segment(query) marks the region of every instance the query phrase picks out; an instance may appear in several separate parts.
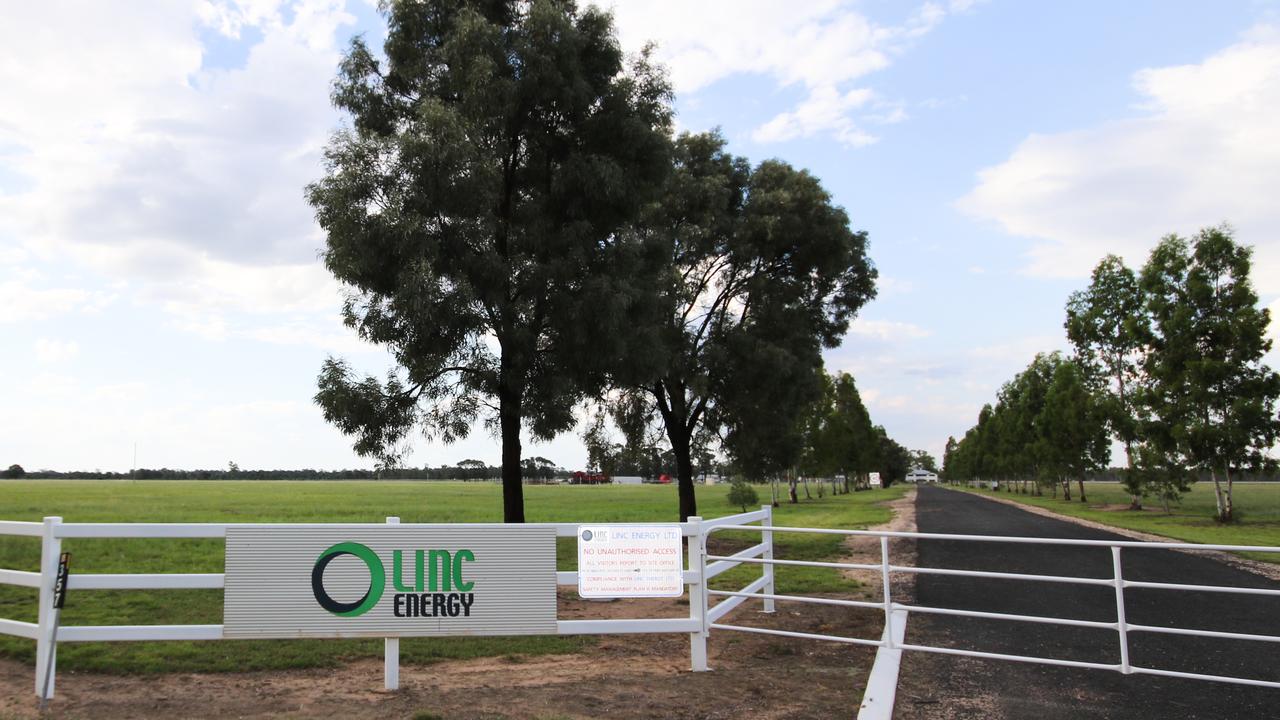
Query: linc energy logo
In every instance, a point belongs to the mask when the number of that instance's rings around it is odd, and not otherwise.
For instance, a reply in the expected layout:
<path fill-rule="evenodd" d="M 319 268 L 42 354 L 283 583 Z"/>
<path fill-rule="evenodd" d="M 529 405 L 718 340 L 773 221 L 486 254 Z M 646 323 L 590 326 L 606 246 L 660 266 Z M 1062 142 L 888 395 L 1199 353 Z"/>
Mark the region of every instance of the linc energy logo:
<path fill-rule="evenodd" d="M 403 583 L 403 550 L 392 551 L 393 583 L 397 592 L 393 597 L 393 616 L 406 618 L 427 617 L 434 618 L 469 617 L 474 600 L 474 583 L 463 578 L 463 563 L 475 561 L 474 552 L 465 548 L 453 553 L 447 550 L 433 549 L 429 550 L 414 550 L 415 571 L 414 586 Z M 327 611 L 339 617 L 356 617 L 364 614 L 377 605 L 385 592 L 386 572 L 382 561 L 373 550 L 362 544 L 348 541 L 336 544 L 323 551 L 317 559 L 311 574 L 312 591 L 318 604 Z M 331 597 L 324 587 L 324 572 L 332 561 L 345 555 L 353 556 L 364 562 L 370 573 L 369 587 L 360 599 L 348 603 L 340 602 Z"/>

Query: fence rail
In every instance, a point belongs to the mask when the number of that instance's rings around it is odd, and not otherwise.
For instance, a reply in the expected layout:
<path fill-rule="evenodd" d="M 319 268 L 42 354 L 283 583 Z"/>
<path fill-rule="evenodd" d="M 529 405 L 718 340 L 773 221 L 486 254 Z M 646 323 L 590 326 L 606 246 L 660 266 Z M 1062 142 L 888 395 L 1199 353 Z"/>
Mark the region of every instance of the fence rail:
<path fill-rule="evenodd" d="M 0 521 L 0 536 L 41 537 L 40 572 L 0 569 L 0 584 L 39 589 L 38 623 L 0 618 L 0 633 L 37 641 L 36 693 L 47 696 L 53 696 L 57 642 L 207 641 L 224 639 L 222 624 L 62 626 L 55 631 L 50 606 L 62 540 L 138 538 L 161 539 L 225 538 L 228 528 L 260 527 L 264 524 L 192 523 L 64 523 L 60 517 L 48 517 L 42 522 Z M 772 558 L 771 534 L 766 530 L 762 542 L 708 568 L 704 567 L 706 530 L 728 526 L 762 529 L 750 523 L 762 523 L 766 528 L 772 521 L 772 507 L 766 506 L 758 510 L 707 520 L 695 517 L 679 525 L 683 537 L 689 538 L 689 550 L 682 578 L 688 588 L 690 615 L 682 618 L 632 618 L 589 620 L 562 619 L 555 622 L 558 635 L 662 633 L 688 633 L 692 670 L 706 671 L 706 644 L 709 631 L 704 580 L 738 566 L 740 559 Z M 73 573 L 68 577 L 67 590 L 144 590 L 223 589 L 224 573 L 151 573 L 121 574 Z M 385 685 L 392 690 L 398 685 L 398 638 L 385 639 Z M 581 523 L 528 523 L 533 527 L 553 527 L 557 537 L 576 537 Z M 773 591 L 773 569 L 765 567 L 761 578 L 748 585 L 744 592 Z M 577 571 L 557 571 L 556 580 L 558 586 L 576 586 L 579 580 Z M 718 619 L 747 599 L 735 598 L 718 605 L 710 611 Z M 388 524 L 400 525 L 398 518 L 388 518 L 386 523 L 343 524 L 348 527 L 384 528 Z M 401 526 L 428 529 L 458 528 L 458 524 L 427 523 Z M 510 527 L 499 523 L 466 524 L 474 529 Z M 328 528 L 330 524 L 291 524 L 290 528 Z M 627 523 L 668 527 L 672 523 Z"/>
<path fill-rule="evenodd" d="M 1207 592 L 1278 597 L 1280 590 L 1133 580 L 1124 578 L 1123 551 L 1127 549 L 1280 553 L 1280 547 L 1063 539 L 773 526 L 770 506 L 760 510 L 709 520 L 693 517 L 679 527 L 689 543 L 682 577 L 689 596 L 689 617 L 588 620 L 556 620 L 556 634 L 688 633 L 690 640 L 690 661 L 693 671 L 707 670 L 706 642 L 712 629 L 876 647 L 894 652 L 909 651 L 1115 671 L 1129 675 L 1140 674 L 1280 688 L 1280 682 L 1143 667 L 1130 663 L 1130 635 L 1136 633 L 1179 635 L 1238 641 L 1280 642 L 1280 636 L 1130 623 L 1126 617 L 1125 590 L 1138 589 L 1177 592 Z M 36 691 L 40 695 L 47 676 L 48 696 L 52 695 L 57 642 L 192 640 L 223 640 L 223 625 L 122 625 L 62 627 L 55 636 L 50 604 L 62 540 L 104 538 L 225 538 L 228 527 L 254 527 L 250 524 L 200 523 L 65 523 L 51 516 L 41 523 L 0 521 L 0 535 L 41 537 L 40 572 L 0 569 L 0 584 L 39 589 L 39 622 L 33 623 L 0 618 L 0 633 L 30 639 L 37 642 Z M 1116 620 L 1099 621 L 926 606 L 900 602 L 891 595 L 891 576 L 896 573 L 1075 584 L 1114 588 Z M 910 612 L 1115 631 L 1118 663 L 1096 662 L 992 652 L 904 642 L 903 628 Z M 959 541 L 1110 549 L 1111 577 L 1057 575 L 892 565 L 888 546 L 893 539 Z M 770 614 L 780 601 L 876 610 L 884 615 L 884 632 L 878 638 L 858 638 L 723 623 L 724 617 L 747 602 L 759 600 Z M 774 591 L 776 566 L 851 569 L 878 572 L 882 596 L 878 601 L 781 594 Z M 774 557 L 774 533 L 799 533 L 875 538 L 879 540 L 880 562 L 871 563 L 788 560 Z M 67 582 L 70 590 L 219 589 L 225 585 L 222 573 L 185 573 L 110 574 L 72 574 Z M 714 532 L 761 532 L 761 542 L 728 555 L 709 554 L 706 543 Z M 742 564 L 761 568 L 761 574 L 738 590 L 709 589 L 709 581 Z M 385 683 L 389 689 L 398 685 L 398 638 L 385 639 Z M 579 523 L 544 523 L 531 525 L 554 528 L 558 537 L 576 537 Z M 576 571 L 557 571 L 557 585 L 577 585 Z M 458 525 L 423 524 L 412 527 L 444 528 Z M 325 524 L 301 524 L 290 527 L 325 528 Z M 474 524 L 471 528 L 504 527 L 499 524 Z"/>
<path fill-rule="evenodd" d="M 1114 671 L 1129 675 L 1139 674 L 1223 682 L 1280 689 L 1280 682 L 1248 678 L 1167 670 L 1131 664 L 1129 633 L 1156 633 L 1244 641 L 1280 642 L 1280 636 L 1134 624 L 1126 620 L 1125 590 L 1130 588 L 1153 589 L 1180 592 L 1209 592 L 1280 597 L 1280 590 L 1273 589 L 1125 580 L 1121 553 L 1125 549 L 1280 553 L 1280 547 L 1265 546 L 1066 539 L 770 526 L 769 533 L 801 533 L 879 538 L 881 557 L 880 564 L 751 559 L 742 557 L 739 562 L 881 571 L 882 602 L 839 600 L 792 595 L 769 594 L 768 601 L 833 604 L 882 610 L 886 629 L 881 639 L 853 638 L 711 623 L 711 628 L 875 646 L 880 648 Z M 1116 620 L 1112 622 L 935 607 L 900 603 L 892 599 L 889 579 L 892 573 L 941 575 L 990 579 L 1002 579 L 1112 587 L 1115 592 Z M 894 616 L 903 613 L 924 613 L 1116 631 L 1119 662 L 1105 663 L 989 652 L 894 641 Z M 966 541 L 1023 545 L 1053 545 L 1110 549 L 1112 576 L 1108 578 L 891 565 L 888 547 L 890 539 Z M 724 524 L 708 530 L 761 531 L 758 527 Z M 732 595 L 746 602 L 749 593 L 729 593 L 708 589 L 710 595 Z M 755 593 L 756 598 L 765 599 L 765 594 Z"/>

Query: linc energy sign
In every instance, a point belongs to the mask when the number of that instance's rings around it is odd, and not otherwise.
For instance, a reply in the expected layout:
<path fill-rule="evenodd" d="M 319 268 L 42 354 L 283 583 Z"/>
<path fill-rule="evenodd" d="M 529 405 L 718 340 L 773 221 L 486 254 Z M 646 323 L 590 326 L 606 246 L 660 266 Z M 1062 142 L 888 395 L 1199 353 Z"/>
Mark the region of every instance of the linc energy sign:
<path fill-rule="evenodd" d="M 227 530 L 223 635 L 232 638 L 364 637 L 547 634 L 556 633 L 556 554 L 554 527 L 474 526 L 433 527 L 337 525 L 311 528 L 275 526 L 232 527 Z"/>

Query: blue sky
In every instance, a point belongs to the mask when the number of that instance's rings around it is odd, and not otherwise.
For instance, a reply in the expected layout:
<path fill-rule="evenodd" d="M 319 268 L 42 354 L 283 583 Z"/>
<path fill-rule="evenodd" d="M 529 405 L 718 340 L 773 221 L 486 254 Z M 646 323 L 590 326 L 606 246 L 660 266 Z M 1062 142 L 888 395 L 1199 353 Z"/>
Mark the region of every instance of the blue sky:
<path fill-rule="evenodd" d="M 961 435 L 1000 386 L 1040 351 L 1063 348 L 1062 304 L 1103 254 L 1115 251 L 1137 266 L 1161 235 L 1228 221 L 1255 250 L 1255 280 L 1264 303 L 1280 312 L 1280 98 L 1280 5 L 1274 2 L 924 2 L 618 0 L 613 2 L 622 43 L 632 49 L 654 39 L 676 85 L 679 127 L 694 131 L 720 127 L 735 151 L 756 161 L 775 156 L 814 172 L 871 238 L 871 254 L 881 273 L 880 297 L 863 310 L 842 347 L 827 353 L 828 368 L 853 372 L 876 421 L 907 446 L 939 452 L 949 434 Z M 338 321 L 339 291 L 315 258 L 324 241 L 302 197 L 302 186 L 319 175 L 319 151 L 340 120 L 326 97 L 340 52 L 355 33 L 378 40 L 382 20 L 364 0 L 12 4 L 0 9 L 0 41 L 10 62 L 0 68 L 0 403 L 0 463 L 36 468 L 128 470 L 134 459 L 146 467 L 369 467 L 310 402 L 321 361 L 332 353 L 379 374 L 389 366 L 382 351 L 361 345 Z M 472 457 L 497 463 L 498 444 L 481 429 L 455 446 L 416 444 L 408 462 L 436 464 Z M 525 450 L 579 468 L 586 456 L 573 434 Z"/>

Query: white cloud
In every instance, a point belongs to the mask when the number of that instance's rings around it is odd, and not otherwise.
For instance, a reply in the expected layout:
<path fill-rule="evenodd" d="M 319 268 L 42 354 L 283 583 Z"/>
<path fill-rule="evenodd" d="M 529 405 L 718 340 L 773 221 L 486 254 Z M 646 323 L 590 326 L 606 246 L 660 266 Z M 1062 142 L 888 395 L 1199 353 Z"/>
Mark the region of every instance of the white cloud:
<path fill-rule="evenodd" d="M 47 288 L 37 287 L 30 283 L 26 277 L 21 279 L 0 281 L 0 324 L 39 321 L 75 312 L 92 314 L 100 311 L 116 299 L 114 294 L 90 291 L 77 288 Z"/>
<path fill-rule="evenodd" d="M 17 3 L 0 11 L 0 41 L 12 57 L 38 58 L 40 73 L 20 64 L 0 65 L 0 83 L 7 99 L 0 107 L 0 143 L 23 149 L 5 156 L 6 169 L 27 179 L 22 190 L 0 196 L 0 230 L 45 259 L 69 257 L 105 272 L 153 280 L 176 280 L 208 260 L 259 266 L 313 263 L 321 240 L 303 196 L 303 185 L 320 175 L 319 151 L 336 119 L 327 97 L 338 57 L 335 30 L 350 19 L 337 1 L 298 3 L 286 24 L 278 2 L 200 3 L 193 5 L 159 0 L 118 4 Z M 202 21 L 233 37 L 252 24 L 263 37 L 249 49 L 244 68 L 208 69 L 199 35 Z"/>
<path fill-rule="evenodd" d="M 1019 370 L 1032 362 L 1037 354 L 1058 351 L 1066 351 L 1067 341 L 1064 333 L 1055 335 L 1039 335 L 1027 336 L 1008 341 L 972 348 L 968 353 L 970 357 L 985 361 L 993 361 L 1012 366 L 1016 366 Z"/>
<path fill-rule="evenodd" d="M 35 343 L 34 348 L 37 359 L 43 363 L 55 363 L 62 362 L 75 358 L 79 353 L 79 344 L 74 341 L 67 341 L 45 338 L 38 338 Z"/>
<path fill-rule="evenodd" d="M 914 292 L 916 288 L 915 281 L 882 274 L 876 279 L 877 291 L 877 296 L 880 298 L 908 294 Z"/>
<path fill-rule="evenodd" d="M 731 75 L 752 74 L 772 77 L 780 87 L 803 86 L 807 96 L 796 108 L 779 114 L 754 132 L 757 142 L 774 142 L 825 134 L 848 146 L 861 146 L 875 141 L 873 136 L 858 128 L 854 113 L 863 107 L 871 93 L 867 88 L 851 88 L 847 85 L 887 66 L 914 41 L 934 29 L 949 12 L 963 12 L 974 3 L 961 0 L 948 6 L 926 1 L 898 25 L 880 25 L 869 18 L 851 0 L 811 0 L 801 3 L 785 3 L 774 0 L 606 0 L 600 4 L 613 8 L 623 46 L 634 51 L 648 41 L 657 42 L 659 59 L 668 66 L 677 93 L 693 93 Z M 872 121 L 899 120 L 902 115 L 891 112 L 867 118 Z"/>
<path fill-rule="evenodd" d="M 864 105 L 873 97 L 870 89 L 858 88 L 842 94 L 833 86 L 824 86 L 815 89 L 795 110 L 780 114 L 755 130 L 752 137 L 757 142 L 765 143 L 786 141 L 800 137 L 810 137 L 820 133 L 829 133 L 840 143 L 850 147 L 860 147 L 876 142 L 875 137 L 857 127 L 851 115 L 851 111 Z"/>
<path fill-rule="evenodd" d="M 20 64 L 0 64 L 0 87 L 5 87 L 5 102 L 0 105 L 0 160 L 4 170 L 23 179 L 17 190 L 0 196 L 0 264 L 41 260 L 45 266 L 81 266 L 118 285 L 135 304 L 158 307 L 173 315 L 175 326 L 211 339 L 259 334 L 264 323 L 297 323 L 296 314 L 324 314 L 337 329 L 338 285 L 315 259 L 324 241 L 303 196 L 303 185 L 321 175 L 320 150 L 338 119 L 329 102 L 329 88 L 339 57 L 338 30 L 354 19 L 345 12 L 345 0 L 242 0 L 184 3 L 150 0 L 118 4 L 17 3 L 0 8 L 0 42 L 12 56 L 31 58 L 41 72 Z M 29 280 L 0 282 L 0 322 L 41 319 L 102 304 L 102 294 L 79 289 L 41 289 Z M 210 58 L 203 41 L 209 31 L 246 41 L 242 67 L 227 67 L 227 58 Z M 247 325 L 231 318 L 249 317 Z"/>
<path fill-rule="evenodd" d="M 1119 253 L 1138 266 L 1161 236 L 1173 232 L 1185 235 L 1226 220 L 1238 230 L 1237 240 L 1256 247 L 1254 278 L 1265 294 L 1280 292 L 1280 204 L 1274 200 L 1280 179 L 1280 28 L 1259 27 L 1246 34 L 1240 41 L 1197 64 L 1147 69 L 1134 74 L 1134 86 L 1142 99 L 1140 116 L 1071 132 L 1027 137 L 1005 162 L 980 172 L 978 185 L 957 204 L 969 214 L 996 221 L 1006 232 L 1043 241 L 1032 249 L 1029 273 L 1049 276 L 1084 277 L 1105 253 Z"/>
<path fill-rule="evenodd" d="M 892 321 L 870 320 L 859 317 L 850 324 L 849 334 L 857 336 L 869 337 L 884 341 L 922 339 L 932 334 L 927 330 L 911 323 Z"/>

